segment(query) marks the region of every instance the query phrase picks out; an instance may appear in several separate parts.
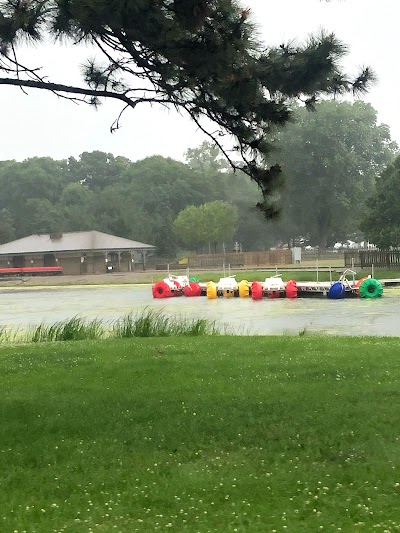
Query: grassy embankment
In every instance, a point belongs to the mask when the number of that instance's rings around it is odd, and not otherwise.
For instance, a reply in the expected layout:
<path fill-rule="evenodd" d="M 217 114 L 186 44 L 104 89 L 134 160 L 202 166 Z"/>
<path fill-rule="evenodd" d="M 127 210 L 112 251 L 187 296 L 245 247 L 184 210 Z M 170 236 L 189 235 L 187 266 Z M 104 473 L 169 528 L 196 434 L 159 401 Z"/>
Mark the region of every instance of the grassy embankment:
<path fill-rule="evenodd" d="M 200 532 L 235 532 L 398 531 L 400 527 L 400 429 L 400 351 L 398 339 L 303 337 L 249 337 L 217 336 L 115 339 L 0 347 L 1 422 L 0 427 L 0 530 L 4 532 L 151 532 L 155 531 Z"/>

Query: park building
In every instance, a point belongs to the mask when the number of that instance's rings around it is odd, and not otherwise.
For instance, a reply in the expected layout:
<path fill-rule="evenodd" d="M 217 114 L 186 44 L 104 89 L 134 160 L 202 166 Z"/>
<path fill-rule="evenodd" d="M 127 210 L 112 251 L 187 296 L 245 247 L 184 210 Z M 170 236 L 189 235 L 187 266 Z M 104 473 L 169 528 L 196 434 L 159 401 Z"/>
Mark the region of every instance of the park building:
<path fill-rule="evenodd" d="M 76 232 L 41 234 L 35 234 L 0 245 L 0 269 L 33 267 L 37 268 L 44 267 L 61 267 L 63 273 L 67 275 L 94 274 L 102 274 L 108 272 L 128 272 L 138 269 L 145 270 L 147 256 L 156 250 L 155 246 L 112 235 L 97 231 L 81 231 Z"/>

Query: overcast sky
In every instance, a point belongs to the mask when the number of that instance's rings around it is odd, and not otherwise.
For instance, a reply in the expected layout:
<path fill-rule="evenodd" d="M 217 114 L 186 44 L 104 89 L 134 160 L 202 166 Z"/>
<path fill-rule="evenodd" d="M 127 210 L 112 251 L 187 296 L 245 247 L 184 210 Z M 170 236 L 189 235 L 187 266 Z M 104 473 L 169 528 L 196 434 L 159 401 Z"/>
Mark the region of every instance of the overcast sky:
<path fill-rule="evenodd" d="M 122 129 L 114 134 L 110 134 L 110 127 L 120 108 L 119 104 L 107 102 L 96 111 L 82 104 L 78 105 L 60 99 L 44 91 L 32 90 L 26 95 L 16 88 L 1 86 L 0 110 L 2 139 L 0 146 L 0 160 L 12 159 L 21 160 L 35 156 L 49 156 L 56 159 L 76 156 L 85 151 L 101 150 L 136 160 L 155 154 L 182 160 L 186 148 L 198 146 L 205 138 L 188 119 L 181 117 L 173 110 L 169 111 L 146 105 L 124 115 Z M 378 77 L 378 84 L 363 98 L 378 110 L 378 120 L 390 126 L 392 138 L 400 144 L 400 102 L 395 91 L 400 85 L 398 30 L 397 0 L 333 0 L 327 3 L 319 0 L 241 0 L 243 5 L 251 7 L 263 41 L 267 44 L 278 45 L 294 38 L 301 42 L 311 33 L 324 29 L 335 32 L 338 37 L 349 46 L 349 54 L 345 61 L 346 70 L 357 74 L 360 66 L 369 65 L 374 69 Z M 43 72 L 49 73 L 51 81 L 65 83 L 72 82 L 79 83 L 79 65 L 83 63 L 87 55 L 85 50 L 63 46 L 38 47 L 33 51 L 25 51 L 23 58 L 33 66 L 43 66 Z"/>

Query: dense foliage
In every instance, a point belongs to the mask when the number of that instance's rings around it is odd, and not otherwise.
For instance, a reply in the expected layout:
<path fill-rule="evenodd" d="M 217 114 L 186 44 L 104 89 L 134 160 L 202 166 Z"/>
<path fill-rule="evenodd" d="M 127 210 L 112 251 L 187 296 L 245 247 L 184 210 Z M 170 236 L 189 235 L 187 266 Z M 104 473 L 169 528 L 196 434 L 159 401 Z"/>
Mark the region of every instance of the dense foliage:
<path fill-rule="evenodd" d="M 289 242 L 300 235 L 309 237 L 312 243 L 323 247 L 358 230 L 367 199 L 375 189 L 375 179 L 385 166 L 393 160 L 397 145 L 391 142 L 388 127 L 377 124 L 375 109 L 361 102 L 351 103 L 324 102 L 318 105 L 316 114 L 302 109 L 297 109 L 297 122 L 289 126 L 276 137 L 276 148 L 287 176 L 287 185 L 281 196 L 282 216 L 278 222 L 267 222 L 255 207 L 258 192 L 256 184 L 227 169 L 219 150 L 209 143 L 186 151 L 186 163 L 159 156 L 153 156 L 137 162 L 102 152 L 84 152 L 78 157 L 56 162 L 50 158 L 32 158 L 22 162 L 0 161 L 0 242 L 5 242 L 31 234 L 64 231 L 97 230 L 156 245 L 160 256 L 173 257 L 177 252 L 219 250 L 224 242 L 227 251 L 233 250 L 233 242 L 238 241 L 244 250 L 264 250 L 278 241 Z M 364 226 L 372 242 L 399 245 L 394 236 L 397 226 L 392 195 L 398 178 L 398 162 L 377 179 L 377 195 L 371 204 L 371 216 Z"/>
<path fill-rule="evenodd" d="M 225 201 L 214 201 L 198 206 L 190 205 L 181 211 L 173 224 L 173 230 L 178 240 L 186 245 L 190 249 L 197 250 L 208 243 L 211 250 L 211 243 L 215 251 L 218 244 L 232 241 L 236 228 L 238 215 L 236 207 Z"/>
<path fill-rule="evenodd" d="M 361 226 L 367 237 L 381 249 L 387 249 L 391 247 L 400 248 L 400 207 L 399 203 L 400 195 L 400 155 L 394 162 L 383 171 L 376 181 L 376 190 L 368 202 L 368 208 Z"/>
<path fill-rule="evenodd" d="M 278 140 L 280 155 L 286 176 L 286 187 L 281 199 L 283 211 L 281 226 L 283 235 L 288 239 L 301 235 L 307 235 L 312 243 L 323 248 L 345 238 L 358 230 L 367 199 L 374 190 L 376 177 L 393 159 L 398 148 L 396 144 L 391 141 L 389 127 L 377 124 L 377 114 L 371 105 L 358 101 L 354 103 L 347 102 L 325 101 L 316 106 L 316 112 L 310 113 L 304 108 L 297 109 L 295 122 L 287 126 L 280 134 Z"/>
<path fill-rule="evenodd" d="M 366 89 L 373 76 L 368 68 L 363 69 L 356 79 L 350 80 L 338 65 L 347 48 L 332 34 L 324 34 L 311 38 L 302 47 L 287 43 L 277 47 L 267 47 L 258 41 L 257 33 L 251 20 L 251 11 L 235 0 L 154 0 L 150 3 L 138 0 L 4 0 L 0 2 L 0 85 L 43 89 L 97 106 L 105 98 L 121 101 L 124 110 L 145 103 L 174 107 L 185 113 L 220 146 L 234 168 L 239 168 L 251 177 L 260 189 L 262 197 L 258 204 L 266 216 L 273 217 L 277 212 L 275 193 L 282 185 L 281 168 L 271 158 L 270 136 L 276 127 L 285 124 L 291 117 L 290 108 L 294 99 L 303 101 L 311 108 L 320 96 L 362 91 Z M 85 41 L 98 55 L 86 62 L 83 70 L 84 86 L 72 86 L 70 78 L 56 82 L 49 81 L 39 65 L 24 65 L 19 61 L 18 44 L 59 39 L 75 45 Z M 230 150 L 232 137 L 235 145 L 233 157 Z M 119 128 L 119 116 L 113 127 Z"/>
<path fill-rule="evenodd" d="M 205 243 L 220 244 L 225 240 L 228 248 L 246 231 L 253 231 L 252 240 L 243 244 L 248 248 L 266 246 L 265 231 L 257 230 L 260 225 L 266 227 L 254 205 L 257 192 L 256 186 L 230 172 L 192 170 L 187 164 L 159 156 L 153 156 L 137 162 L 100 152 L 84 152 L 79 158 L 57 161 L 47 158 L 33 158 L 22 162 L 8 161 L 0 162 L 0 242 L 5 242 L 31 234 L 64 231 L 98 230 L 156 245 L 159 255 L 172 256 L 185 241 L 177 238 L 171 226 L 179 214 L 189 206 L 212 205 L 228 205 L 234 214 L 229 220 L 230 236 L 226 231 L 226 225 L 214 223 L 215 228 L 223 232 L 215 237 L 210 232 Z M 200 149 L 200 159 L 206 158 Z M 204 146 L 206 153 L 210 150 L 210 146 Z M 197 166 L 192 157 L 191 165 Z M 198 244 L 192 249 L 200 249 Z M 231 194 L 232 187 L 236 194 Z"/>

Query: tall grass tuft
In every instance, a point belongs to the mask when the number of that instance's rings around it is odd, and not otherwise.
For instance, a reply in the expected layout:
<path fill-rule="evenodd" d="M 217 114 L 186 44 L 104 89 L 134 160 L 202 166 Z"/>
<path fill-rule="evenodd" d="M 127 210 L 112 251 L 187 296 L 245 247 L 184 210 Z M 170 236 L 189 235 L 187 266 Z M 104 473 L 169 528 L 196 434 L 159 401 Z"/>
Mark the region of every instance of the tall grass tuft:
<path fill-rule="evenodd" d="M 171 323 L 172 331 L 172 335 L 181 336 L 196 336 L 211 335 L 215 335 L 219 334 L 219 331 L 215 323 L 215 322 L 204 319 L 181 319 Z"/>
<path fill-rule="evenodd" d="M 31 331 L 27 333 L 26 341 L 35 343 L 40 342 L 64 341 L 81 340 L 91 340 L 103 338 L 105 334 L 105 331 L 100 320 L 96 319 L 88 322 L 81 318 L 77 317 L 74 317 L 66 321 L 57 322 L 52 325 L 41 324 L 37 326 Z"/>
<path fill-rule="evenodd" d="M 13 333 L 8 330 L 5 326 L 1 326 L 0 329 L 0 344 L 7 344 L 15 340 L 16 333 L 15 332 Z"/>
<path fill-rule="evenodd" d="M 0 327 L 0 344 L 9 344 L 13 342 L 32 343 L 39 343 L 61 341 L 73 341 L 98 340 L 106 338 L 158 337 L 177 336 L 192 336 L 216 335 L 221 334 L 215 323 L 206 319 L 192 319 L 181 317 L 169 317 L 153 310 L 146 310 L 136 314 L 130 313 L 110 324 L 105 325 L 99 318 L 89 321 L 77 316 L 65 321 L 60 321 L 50 325 L 42 323 L 24 332 L 9 331 L 4 327 Z"/>
<path fill-rule="evenodd" d="M 112 329 L 112 336 L 118 338 L 143 337 L 189 336 L 213 335 L 218 334 L 218 330 L 214 322 L 207 321 L 206 319 L 196 319 L 174 318 L 168 317 L 159 312 L 152 310 L 147 310 L 141 314 L 133 315 L 131 312 L 115 322 Z"/>

